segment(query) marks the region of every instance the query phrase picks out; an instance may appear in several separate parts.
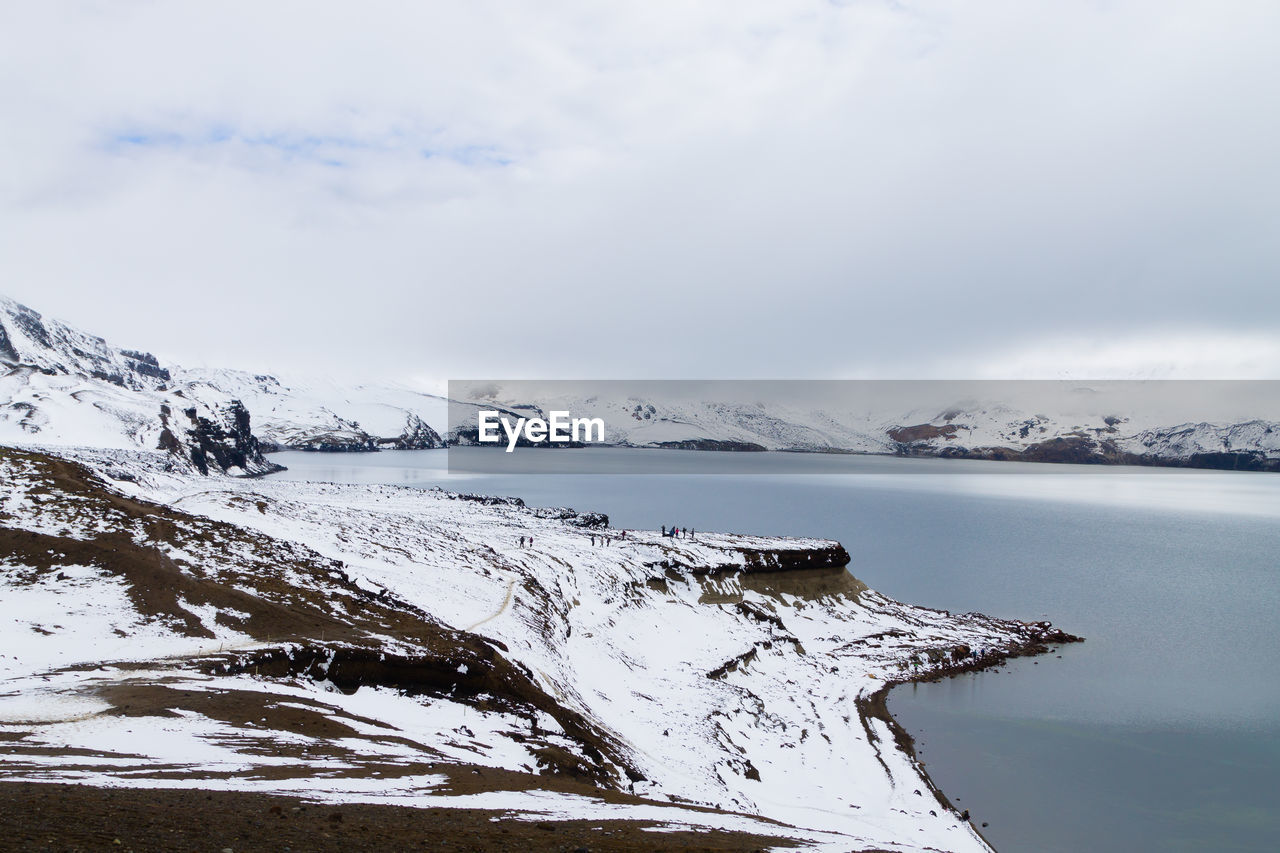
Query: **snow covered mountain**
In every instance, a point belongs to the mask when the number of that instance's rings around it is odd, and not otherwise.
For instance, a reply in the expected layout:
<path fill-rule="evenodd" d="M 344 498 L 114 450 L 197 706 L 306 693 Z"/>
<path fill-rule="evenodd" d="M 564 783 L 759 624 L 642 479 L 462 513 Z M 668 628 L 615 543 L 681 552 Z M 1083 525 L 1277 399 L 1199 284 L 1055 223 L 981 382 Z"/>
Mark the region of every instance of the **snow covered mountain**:
<path fill-rule="evenodd" d="M 460 382 L 451 386 L 450 441 L 470 444 L 475 409 L 485 406 L 542 418 L 552 410 L 570 411 L 575 417 L 603 419 L 608 445 L 713 450 L 843 452 L 1053 462 L 1159 465 L 1280 471 L 1280 383 L 1017 383 L 847 383 L 826 383 L 808 398 L 766 383 L 711 383 L 699 393 L 684 392 L 678 383 L 485 383 L 469 388 Z"/>
<path fill-rule="evenodd" d="M 175 369 L 174 384 L 190 397 L 213 404 L 238 399 L 253 413 L 255 433 L 268 449 L 298 449 L 324 451 L 370 451 L 384 448 L 405 449 L 426 449 L 444 447 L 444 440 L 430 424 L 445 422 L 445 399 L 398 384 L 368 385 L 347 385 L 326 379 L 253 374 L 240 371 L 205 369 Z"/>
<path fill-rule="evenodd" d="M 0 444 L 162 449 L 170 452 L 171 463 L 187 470 L 249 475 L 275 470 L 279 467 L 266 460 L 250 428 L 250 413 L 236 400 L 228 399 L 212 404 L 190 398 L 172 386 L 171 373 L 150 354 L 116 347 L 0 296 Z"/>
<path fill-rule="evenodd" d="M 170 450 L 178 464 L 205 472 L 213 470 L 251 476 L 276 469 L 262 454 L 273 449 L 354 450 L 437 448 L 444 443 L 429 421 L 443 422 L 444 400 L 401 386 L 344 386 L 331 381 L 301 380 L 288 384 L 273 376 L 226 370 L 191 369 L 163 365 L 150 353 L 119 348 L 6 298 L 0 300 L 0 443 L 36 445 L 158 449 Z"/>
<path fill-rule="evenodd" d="M 118 348 L 0 296 L 0 443 L 169 449 L 188 467 L 254 474 L 272 469 L 261 453 L 283 448 L 328 451 L 432 448 L 474 442 L 475 412 L 490 407 L 517 416 L 534 416 L 557 410 L 606 421 L 607 443 L 620 446 L 862 453 L 1054 462 L 1162 465 L 1280 471 L 1280 383 L 970 383 L 813 383 L 822 393 L 806 396 L 806 383 L 792 383 L 780 394 L 768 383 L 758 383 L 760 393 L 720 393 L 732 383 L 709 383 L 710 391 L 681 393 L 681 383 L 492 383 L 451 385 L 452 401 L 402 384 L 352 384 L 323 379 L 165 366 L 149 353 Z"/>
<path fill-rule="evenodd" d="M 0 362 L 10 365 L 25 365 L 46 374 L 73 374 L 88 377 L 133 390 L 152 390 L 170 379 L 169 372 L 160 366 L 155 357 L 148 353 L 119 349 L 109 345 L 101 338 L 83 333 L 58 321 L 44 318 L 35 311 L 0 295 Z"/>

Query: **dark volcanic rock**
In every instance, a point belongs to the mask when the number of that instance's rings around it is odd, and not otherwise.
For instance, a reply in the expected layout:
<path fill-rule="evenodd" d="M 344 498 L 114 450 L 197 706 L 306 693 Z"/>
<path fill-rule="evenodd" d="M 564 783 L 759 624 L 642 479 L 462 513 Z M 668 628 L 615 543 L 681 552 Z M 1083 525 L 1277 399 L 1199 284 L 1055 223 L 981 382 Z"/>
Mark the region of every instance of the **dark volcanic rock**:
<path fill-rule="evenodd" d="M 184 410 L 185 422 L 174 416 L 169 406 L 163 404 L 160 414 L 163 427 L 158 448 L 188 459 L 197 470 L 206 475 L 212 470 L 227 472 L 238 469 L 246 475 L 254 475 L 283 470 L 283 467 L 266 460 L 259 442 L 252 434 L 249 413 L 239 400 L 235 400 L 218 414 L 220 422 L 201 415 L 195 407 Z"/>
<path fill-rule="evenodd" d="M 646 564 L 650 567 L 676 571 L 695 576 L 740 572 L 783 572 L 822 569 L 843 568 L 850 563 L 850 555 L 841 543 L 833 542 L 822 547 L 773 549 L 743 548 L 735 549 L 742 559 L 741 564 L 709 565 L 688 565 L 677 559 L 670 558 Z"/>
<path fill-rule="evenodd" d="M 171 380 L 171 375 L 168 369 L 161 367 L 156 357 L 152 354 L 122 349 L 121 354 L 125 356 L 133 370 L 140 375 L 147 376 L 167 382 Z"/>
<path fill-rule="evenodd" d="M 670 449 L 710 451 L 755 452 L 763 452 L 768 449 L 759 443 L 704 438 L 654 443 L 655 447 Z"/>
<path fill-rule="evenodd" d="M 0 323 L 0 361 L 12 364 L 18 363 L 19 359 L 3 323 Z"/>
<path fill-rule="evenodd" d="M 293 441 L 288 444 L 289 449 L 328 453 L 348 453 L 375 452 L 379 449 L 377 440 L 362 432 L 352 436 L 343 436 L 331 435 L 313 436 Z"/>
<path fill-rule="evenodd" d="M 14 310 L 10 314 L 12 321 L 32 340 L 47 349 L 52 349 L 54 345 L 47 329 L 43 323 L 39 313 L 23 305 L 16 305 Z"/>

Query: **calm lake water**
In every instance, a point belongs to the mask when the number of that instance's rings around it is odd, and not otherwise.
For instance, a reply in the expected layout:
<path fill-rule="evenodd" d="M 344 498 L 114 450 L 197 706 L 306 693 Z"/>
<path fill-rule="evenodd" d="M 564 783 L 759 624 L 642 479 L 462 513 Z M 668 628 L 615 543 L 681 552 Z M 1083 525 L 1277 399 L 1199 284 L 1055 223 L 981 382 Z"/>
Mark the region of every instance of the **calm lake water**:
<path fill-rule="evenodd" d="M 633 469 L 637 454 L 675 454 L 692 473 L 679 475 L 447 475 L 445 451 L 409 451 L 354 455 L 278 454 L 286 478 L 430 486 L 524 497 L 529 503 L 606 511 L 615 527 L 679 526 L 763 534 L 819 536 L 840 539 L 852 556 L 851 571 L 874 588 L 905 602 L 1024 619 L 1045 619 L 1088 640 L 1054 655 L 1015 662 L 1005 669 L 894 689 L 889 709 L 914 736 L 933 781 L 976 820 L 999 851 L 1277 850 L 1280 834 L 1280 475 L 830 456 L 819 462 L 839 475 L 769 473 L 778 454 L 706 454 L 677 451 L 591 450 L 616 457 L 619 470 Z M 698 467 L 722 469 L 726 461 L 708 456 L 740 458 L 742 475 L 697 474 Z"/>

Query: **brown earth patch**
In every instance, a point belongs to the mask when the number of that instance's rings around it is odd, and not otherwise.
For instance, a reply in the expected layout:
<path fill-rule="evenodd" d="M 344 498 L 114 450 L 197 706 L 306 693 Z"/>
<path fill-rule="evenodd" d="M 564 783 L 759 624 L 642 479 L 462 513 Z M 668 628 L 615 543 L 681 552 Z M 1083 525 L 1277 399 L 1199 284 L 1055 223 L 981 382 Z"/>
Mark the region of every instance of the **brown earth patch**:
<path fill-rule="evenodd" d="M 615 820 L 517 820 L 505 811 L 354 804 L 315 804 L 296 797 L 249 793 L 166 789 L 109 789 L 63 784 L 0 783 L 0 849 L 31 851 L 235 851 L 379 851 L 646 851 L 748 851 L 797 846 L 792 839 L 714 830 L 649 832 L 656 822 Z"/>
<path fill-rule="evenodd" d="M 900 426 L 889 429 L 887 433 L 892 440 L 902 443 L 909 443 L 934 439 L 939 437 L 946 438 L 953 438 L 958 430 L 956 425 L 948 423 L 943 426 L 938 426 L 926 423 L 912 426 Z"/>

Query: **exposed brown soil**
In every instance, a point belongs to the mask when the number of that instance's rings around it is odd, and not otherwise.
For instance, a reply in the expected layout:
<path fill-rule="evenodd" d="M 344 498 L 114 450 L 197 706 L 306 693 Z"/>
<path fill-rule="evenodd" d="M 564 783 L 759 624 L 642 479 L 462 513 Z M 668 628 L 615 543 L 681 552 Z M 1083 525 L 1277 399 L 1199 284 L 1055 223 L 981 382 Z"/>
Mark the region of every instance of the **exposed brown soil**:
<path fill-rule="evenodd" d="M 941 427 L 926 423 L 912 426 L 901 426 L 888 430 L 888 435 L 892 440 L 903 443 L 934 439 L 940 437 L 953 438 L 957 431 L 957 426 L 953 424 L 947 424 Z"/>
<path fill-rule="evenodd" d="M 749 591 L 783 602 L 783 596 L 812 600 L 842 596 L 854 601 L 868 588 L 842 566 L 831 568 L 795 569 L 776 571 L 755 571 L 717 572 L 697 577 L 703 589 L 698 602 L 710 604 L 738 604 L 744 600 L 744 592 Z M 731 586 L 725 586 L 718 582 L 731 579 L 737 583 Z M 659 589 L 663 587 L 651 583 L 650 588 Z"/>
<path fill-rule="evenodd" d="M 76 785 L 0 782 L 0 850 L 29 851 L 235 851 L 463 851 L 755 851 L 768 847 L 795 846 L 789 839 L 718 831 L 649 832 L 650 822 L 609 820 L 577 821 L 516 820 L 499 811 L 354 804 L 324 805 L 309 803 L 296 797 L 234 792 L 158 789 L 107 789 Z"/>

